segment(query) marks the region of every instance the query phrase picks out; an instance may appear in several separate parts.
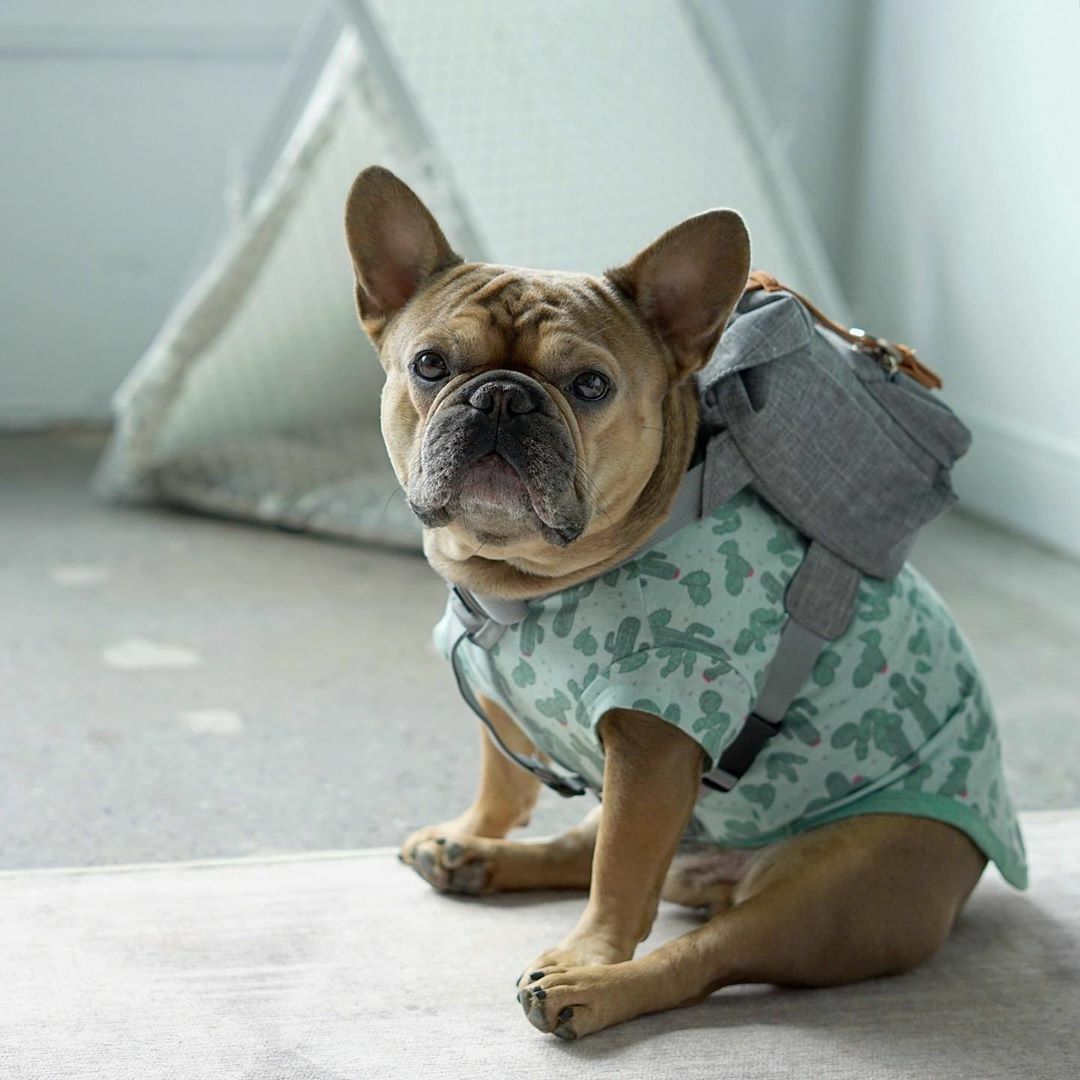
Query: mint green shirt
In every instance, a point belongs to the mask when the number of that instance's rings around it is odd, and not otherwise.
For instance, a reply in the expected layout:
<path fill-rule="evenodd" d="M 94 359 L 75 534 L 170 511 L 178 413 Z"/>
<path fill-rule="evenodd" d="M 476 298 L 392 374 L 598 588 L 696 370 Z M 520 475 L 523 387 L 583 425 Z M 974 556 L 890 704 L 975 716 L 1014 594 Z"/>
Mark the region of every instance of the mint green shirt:
<path fill-rule="evenodd" d="M 711 514 L 601 577 L 529 604 L 528 615 L 489 652 L 467 641 L 458 650 L 459 666 L 472 691 L 499 702 L 543 752 L 599 790 L 603 779 L 603 752 L 596 729 L 604 714 L 619 707 L 653 714 L 678 727 L 702 746 L 710 769 L 750 712 L 785 619 L 783 592 L 805 554 L 806 540 L 758 497 L 745 490 Z M 863 578 L 852 627 L 823 650 L 807 684 L 788 710 L 783 726 L 730 793 L 702 788 L 687 837 L 730 847 L 756 847 L 828 822 L 866 813 L 902 813 L 943 821 L 964 831 L 1014 886 L 1026 887 L 1027 873 L 1022 837 L 1002 772 L 1001 750 L 992 709 L 972 653 L 941 599 L 917 571 L 907 565 L 894 581 Z M 445 657 L 463 629 L 449 608 L 434 634 Z"/>

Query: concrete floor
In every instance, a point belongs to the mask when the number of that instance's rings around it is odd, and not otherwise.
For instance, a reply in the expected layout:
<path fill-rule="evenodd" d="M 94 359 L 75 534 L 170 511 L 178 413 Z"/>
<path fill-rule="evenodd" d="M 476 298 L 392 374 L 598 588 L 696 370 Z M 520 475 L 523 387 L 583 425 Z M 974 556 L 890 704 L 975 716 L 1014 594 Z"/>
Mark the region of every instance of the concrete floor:
<path fill-rule="evenodd" d="M 444 588 L 418 557 L 342 545 L 158 510 L 119 510 L 96 503 L 86 489 L 100 442 L 86 437 L 0 437 L 0 680 L 6 709 L 0 717 L 0 867 L 87 865 L 395 844 L 413 828 L 457 813 L 472 793 L 478 734 L 444 664 L 429 644 L 430 628 L 444 603 Z M 982 659 L 998 705 L 1012 793 L 1024 809 L 1080 805 L 1080 565 L 957 513 L 927 530 L 914 559 L 953 606 Z M 530 832 L 550 832 L 575 820 L 588 806 L 546 795 Z"/>

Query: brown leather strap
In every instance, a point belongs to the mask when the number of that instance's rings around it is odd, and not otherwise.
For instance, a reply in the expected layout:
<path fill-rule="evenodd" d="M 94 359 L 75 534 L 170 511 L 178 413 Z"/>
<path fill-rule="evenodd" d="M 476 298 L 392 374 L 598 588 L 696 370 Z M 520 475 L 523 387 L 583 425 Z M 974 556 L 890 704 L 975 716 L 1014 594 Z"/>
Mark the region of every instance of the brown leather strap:
<path fill-rule="evenodd" d="M 915 349 L 903 344 L 895 343 L 869 335 L 861 331 L 850 330 L 830 319 L 804 296 L 779 282 L 774 276 L 764 270 L 753 270 L 749 276 L 745 292 L 764 291 L 768 292 L 785 291 L 798 299 L 818 322 L 854 346 L 874 356 L 890 373 L 898 369 L 928 389 L 939 389 L 943 386 L 940 376 L 918 358 Z"/>

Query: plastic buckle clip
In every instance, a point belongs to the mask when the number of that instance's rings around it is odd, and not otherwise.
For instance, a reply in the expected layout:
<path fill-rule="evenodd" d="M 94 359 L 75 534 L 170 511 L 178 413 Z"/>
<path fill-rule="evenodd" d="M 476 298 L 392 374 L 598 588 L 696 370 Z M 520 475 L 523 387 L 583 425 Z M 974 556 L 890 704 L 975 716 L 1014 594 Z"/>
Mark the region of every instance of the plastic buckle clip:
<path fill-rule="evenodd" d="M 859 341 L 853 346 L 873 358 L 886 373 L 887 378 L 892 379 L 900 369 L 904 358 L 902 353 L 898 347 L 886 339 L 871 335 L 859 327 L 852 327 L 848 333 Z"/>
<path fill-rule="evenodd" d="M 754 711 L 747 715 L 741 728 L 733 741 L 721 755 L 717 766 L 702 778 L 702 783 L 715 790 L 729 792 L 750 767 L 766 743 L 779 732 L 782 722 L 775 722 L 761 716 Z"/>
<path fill-rule="evenodd" d="M 587 788 L 579 778 L 558 774 L 541 766 L 532 768 L 534 775 L 549 788 L 565 798 L 583 795 Z"/>

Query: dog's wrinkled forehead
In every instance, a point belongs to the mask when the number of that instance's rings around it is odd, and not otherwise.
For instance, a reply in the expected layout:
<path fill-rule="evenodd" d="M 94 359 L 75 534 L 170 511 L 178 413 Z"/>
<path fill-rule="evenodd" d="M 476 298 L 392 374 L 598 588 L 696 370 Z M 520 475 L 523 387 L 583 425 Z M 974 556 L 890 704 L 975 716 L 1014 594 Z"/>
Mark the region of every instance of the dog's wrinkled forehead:
<path fill-rule="evenodd" d="M 632 317 L 610 287 L 585 275 L 534 271 L 475 264 L 452 268 L 423 294 L 402 320 L 402 333 L 394 335 L 402 346 L 445 344 L 471 356 L 475 362 L 506 367 L 539 368 L 583 352 L 616 351 L 621 339 L 636 335 L 637 328 Z"/>

